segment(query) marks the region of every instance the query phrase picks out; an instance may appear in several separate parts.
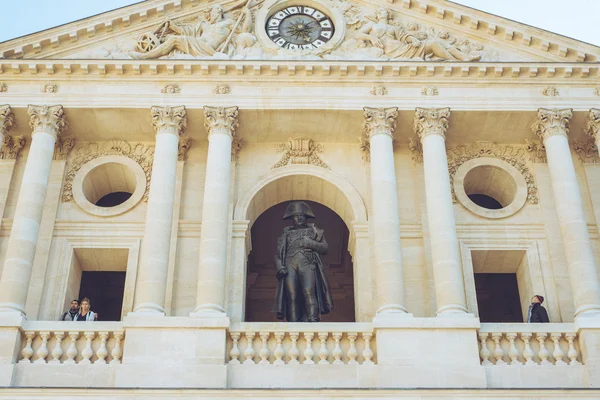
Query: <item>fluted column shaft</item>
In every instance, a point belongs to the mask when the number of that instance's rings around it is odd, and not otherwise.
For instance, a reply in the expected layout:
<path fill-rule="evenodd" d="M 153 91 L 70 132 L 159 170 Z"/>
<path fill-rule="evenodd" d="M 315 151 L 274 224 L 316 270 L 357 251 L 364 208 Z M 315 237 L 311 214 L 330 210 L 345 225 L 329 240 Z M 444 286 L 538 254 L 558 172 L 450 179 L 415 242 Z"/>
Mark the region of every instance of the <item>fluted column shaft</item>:
<path fill-rule="evenodd" d="M 144 235 L 140 255 L 140 265 L 136 285 L 134 309 L 134 313 L 164 314 L 164 309 L 171 235 L 171 230 L 174 208 L 176 175 L 178 156 L 179 138 L 186 125 L 186 111 L 184 106 L 177 107 L 152 107 L 151 112 L 153 125 L 157 132 L 151 180 L 149 192 Z"/>
<path fill-rule="evenodd" d="M 378 296 L 378 314 L 397 313 L 406 313 L 404 306 L 404 284 L 403 277 L 397 190 L 392 137 L 396 124 L 397 108 L 378 109 L 370 108 L 364 108 L 365 121 L 363 127 L 370 140 L 372 219 L 377 280 L 376 284 Z"/>
<path fill-rule="evenodd" d="M 232 141 L 237 125 L 238 107 L 205 107 L 206 128 L 209 142 L 203 203 L 198 278 L 197 306 L 192 315 L 197 316 L 217 316 L 225 314 L 225 284 L 226 274 L 230 185 L 231 167 L 231 151 Z"/>
<path fill-rule="evenodd" d="M 451 192 L 445 143 L 445 132 L 449 124 L 450 108 L 430 109 L 416 108 L 414 128 L 422 143 L 425 186 L 428 222 L 432 253 L 433 270 L 437 303 L 437 315 L 467 313 L 464 289 L 464 284 L 459 251 Z"/>
<path fill-rule="evenodd" d="M 29 106 L 30 124 L 33 130 L 31 143 L 19 194 L 2 274 L 0 281 L 0 312 L 18 312 L 24 314 L 24 312 L 42 216 L 56 140 L 59 133 L 66 125 L 62 106 Z"/>
<path fill-rule="evenodd" d="M 537 119 L 532 127 L 534 132 L 542 139 L 545 146 L 553 193 L 556 207 L 575 305 L 575 316 L 597 312 L 600 312 L 600 288 L 597 277 L 595 264 L 578 184 L 567 137 L 572 110 L 568 109 L 560 110 L 539 109 Z"/>

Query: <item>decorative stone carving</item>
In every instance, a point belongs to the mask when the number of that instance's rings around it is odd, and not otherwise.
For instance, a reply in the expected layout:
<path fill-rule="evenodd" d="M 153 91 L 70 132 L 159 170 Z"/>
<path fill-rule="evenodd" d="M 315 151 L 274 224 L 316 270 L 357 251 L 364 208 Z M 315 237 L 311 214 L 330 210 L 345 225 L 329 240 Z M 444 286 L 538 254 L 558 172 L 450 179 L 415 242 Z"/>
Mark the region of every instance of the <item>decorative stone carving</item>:
<path fill-rule="evenodd" d="M 595 140 L 600 139 L 599 135 L 600 133 L 600 109 L 595 109 L 593 108 L 589 110 L 588 118 L 586 124 L 584 128 L 584 132 Z"/>
<path fill-rule="evenodd" d="M 161 93 L 166 94 L 177 94 L 181 92 L 181 89 L 179 85 L 175 84 L 167 84 L 169 85 L 165 85 L 161 90 Z"/>
<path fill-rule="evenodd" d="M 572 114 L 572 109 L 551 109 L 539 108 L 537 118 L 532 126 L 532 130 L 543 142 L 548 136 L 557 135 L 561 135 L 566 136 L 569 131 L 569 125 Z"/>
<path fill-rule="evenodd" d="M 526 147 L 527 152 L 528 150 L 529 156 L 529 160 L 534 163 L 546 163 L 547 161 L 545 147 L 541 142 L 536 141 L 532 141 L 528 139 L 525 139 Z"/>
<path fill-rule="evenodd" d="M 30 117 L 30 125 L 34 133 L 38 131 L 42 131 L 54 134 L 56 136 L 67 127 L 67 123 L 62 105 L 48 106 L 41 106 L 29 105 L 28 110 L 28 114 Z"/>
<path fill-rule="evenodd" d="M 600 158 L 597 146 L 594 140 L 589 140 L 583 141 L 576 141 L 572 143 L 573 148 L 581 162 L 586 163 L 593 163 L 595 164 L 600 163 Z"/>
<path fill-rule="evenodd" d="M 414 123 L 414 130 L 421 141 L 424 136 L 432 134 L 440 135 L 445 138 L 445 132 L 449 126 L 450 108 L 416 108 Z"/>
<path fill-rule="evenodd" d="M 419 139 L 409 138 L 409 142 L 408 145 L 409 149 L 412 153 L 412 158 L 414 162 L 419 163 L 423 162 L 423 153 L 422 144 L 420 140 Z"/>
<path fill-rule="evenodd" d="M 369 137 L 358 137 L 362 154 L 362 160 L 365 162 L 369 162 L 371 161 L 370 156 L 370 142 L 368 138 Z"/>
<path fill-rule="evenodd" d="M 75 138 L 71 136 L 66 138 L 58 137 L 55 144 L 55 149 L 53 157 L 54 160 L 66 160 L 70 152 L 75 144 Z"/>
<path fill-rule="evenodd" d="M 396 120 L 398 112 L 397 107 L 387 108 L 371 108 L 365 107 L 363 110 L 364 119 L 363 126 L 363 130 L 367 137 L 370 137 L 376 134 L 383 133 L 392 136 L 396 126 Z"/>
<path fill-rule="evenodd" d="M 430 86 L 426 87 L 423 87 L 421 93 L 424 96 L 437 96 L 439 95 L 439 91 L 436 87 Z"/>
<path fill-rule="evenodd" d="M 10 106 L 8 105 L 2 105 L 0 108 L 0 134 L 5 135 L 14 125 L 14 115 Z"/>
<path fill-rule="evenodd" d="M 547 96 L 551 96 L 556 97 L 560 95 L 558 90 L 556 87 L 552 86 L 548 86 L 542 90 L 542 95 Z"/>
<path fill-rule="evenodd" d="M 4 82 L 0 82 L 0 92 L 7 92 L 8 88 L 6 84 Z"/>
<path fill-rule="evenodd" d="M 377 96 L 381 96 L 389 94 L 385 86 L 381 85 L 376 85 L 376 87 L 375 85 L 371 91 L 371 94 Z"/>
<path fill-rule="evenodd" d="M 315 144 L 313 140 L 308 138 L 300 137 L 298 138 L 289 139 L 286 143 L 279 144 L 277 150 L 278 153 L 283 153 L 281 159 L 271 168 L 278 168 L 290 164 L 310 164 L 325 168 L 330 168 L 317 156 L 323 152 L 323 147 L 319 144 Z"/>
<path fill-rule="evenodd" d="M 162 107 L 154 106 L 151 108 L 152 124 L 158 133 L 171 133 L 181 135 L 187 126 L 187 115 L 185 106 L 169 107 L 171 106 Z"/>
<path fill-rule="evenodd" d="M 183 161 L 187 160 L 187 153 L 192 144 L 192 140 L 191 138 L 186 136 L 182 136 L 179 140 L 178 151 L 178 161 Z"/>
<path fill-rule="evenodd" d="M 54 84 L 48 83 L 43 86 L 41 90 L 42 93 L 57 93 L 59 89 L 59 85 L 58 84 Z"/>
<path fill-rule="evenodd" d="M 104 142 L 79 142 L 72 151 L 69 159 L 63 188 L 62 197 L 62 202 L 69 202 L 73 201 L 73 197 L 72 186 L 74 177 L 84 164 L 99 157 L 109 155 L 121 155 L 129 158 L 141 166 L 146 176 L 146 187 L 143 199 L 147 201 L 148 194 L 150 183 L 154 153 L 154 146 L 141 143 L 130 143 L 123 140 L 117 139 Z"/>
<path fill-rule="evenodd" d="M 538 192 L 534 177 L 527 164 L 526 149 L 520 146 L 504 145 L 499 145 L 493 142 L 479 141 L 468 145 L 460 145 L 452 149 L 447 150 L 448 162 L 451 184 L 453 202 L 457 201 L 454 189 L 454 177 L 458 168 L 467 161 L 477 158 L 486 157 L 493 157 L 505 161 L 514 167 L 521 173 L 527 184 L 527 202 L 531 204 L 538 204 Z"/>
<path fill-rule="evenodd" d="M 235 134 L 235 130 L 238 126 L 238 106 L 226 107 L 216 107 L 204 106 L 205 120 L 205 128 L 209 135 L 216 131 L 224 132 L 233 137 Z"/>
<path fill-rule="evenodd" d="M 4 135 L 2 146 L 0 150 L 0 159 L 6 160 L 7 159 L 16 159 L 21 151 L 25 144 L 25 138 L 22 136 L 12 137 L 14 136 Z"/>
<path fill-rule="evenodd" d="M 596 87 L 598 88 L 594 88 L 594 95 L 596 96 L 600 96 L 600 87 Z"/>
<path fill-rule="evenodd" d="M 230 89 L 229 85 L 225 84 L 218 84 L 213 91 L 214 94 L 220 94 L 218 95 L 228 94 L 230 93 Z"/>
<path fill-rule="evenodd" d="M 236 137 L 234 137 L 232 141 L 231 154 L 231 161 L 233 162 L 237 162 L 239 152 L 243 146 L 244 144 L 244 140 L 240 138 Z"/>

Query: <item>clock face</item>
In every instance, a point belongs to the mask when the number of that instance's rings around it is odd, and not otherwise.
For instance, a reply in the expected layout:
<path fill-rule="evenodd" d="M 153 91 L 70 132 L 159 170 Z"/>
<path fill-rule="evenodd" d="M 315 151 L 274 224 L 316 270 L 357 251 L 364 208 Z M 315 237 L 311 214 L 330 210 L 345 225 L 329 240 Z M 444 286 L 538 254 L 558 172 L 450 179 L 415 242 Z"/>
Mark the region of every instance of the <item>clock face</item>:
<path fill-rule="evenodd" d="M 316 49 L 328 42 L 333 37 L 334 31 L 333 23 L 329 17 L 315 8 L 304 6 L 289 6 L 269 17 L 266 24 L 266 28 L 268 35 L 275 44 L 284 49 L 297 50 L 305 50 Z"/>

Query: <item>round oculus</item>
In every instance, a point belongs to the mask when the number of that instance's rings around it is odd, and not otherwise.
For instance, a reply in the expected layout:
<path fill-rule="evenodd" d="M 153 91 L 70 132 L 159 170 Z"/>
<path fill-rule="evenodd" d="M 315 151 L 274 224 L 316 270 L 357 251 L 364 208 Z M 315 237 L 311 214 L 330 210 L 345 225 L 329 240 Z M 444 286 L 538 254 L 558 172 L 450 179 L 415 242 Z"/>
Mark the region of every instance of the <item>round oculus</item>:
<path fill-rule="evenodd" d="M 292 50 L 310 50 L 319 48 L 326 43 L 333 37 L 334 31 L 334 27 L 331 18 L 320 11 L 314 8 L 306 6 L 289 6 L 272 15 L 267 19 L 266 26 L 266 30 L 269 37 L 275 44 L 282 48 Z"/>

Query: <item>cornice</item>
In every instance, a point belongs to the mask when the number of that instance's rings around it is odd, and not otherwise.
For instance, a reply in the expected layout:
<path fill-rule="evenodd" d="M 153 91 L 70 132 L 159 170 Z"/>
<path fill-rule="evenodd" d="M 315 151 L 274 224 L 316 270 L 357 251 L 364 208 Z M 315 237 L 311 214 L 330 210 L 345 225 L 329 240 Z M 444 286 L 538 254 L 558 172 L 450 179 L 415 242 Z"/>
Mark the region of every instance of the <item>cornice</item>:
<path fill-rule="evenodd" d="M 496 62 L 423 62 L 405 61 L 401 62 L 385 61 L 310 61 L 196 60 L 52 60 L 0 60 L 0 76 L 7 80 L 16 75 L 30 79 L 36 76 L 43 77 L 86 76 L 127 78 L 161 76 L 177 76 L 183 78 L 193 76 L 287 77 L 310 76 L 330 77 L 360 80 L 378 78 L 416 77 L 461 80 L 499 80 L 503 82 L 516 81 L 531 82 L 535 80 L 556 82 L 564 79 L 571 83 L 578 80 L 588 83 L 597 83 L 600 77 L 600 63 Z"/>

